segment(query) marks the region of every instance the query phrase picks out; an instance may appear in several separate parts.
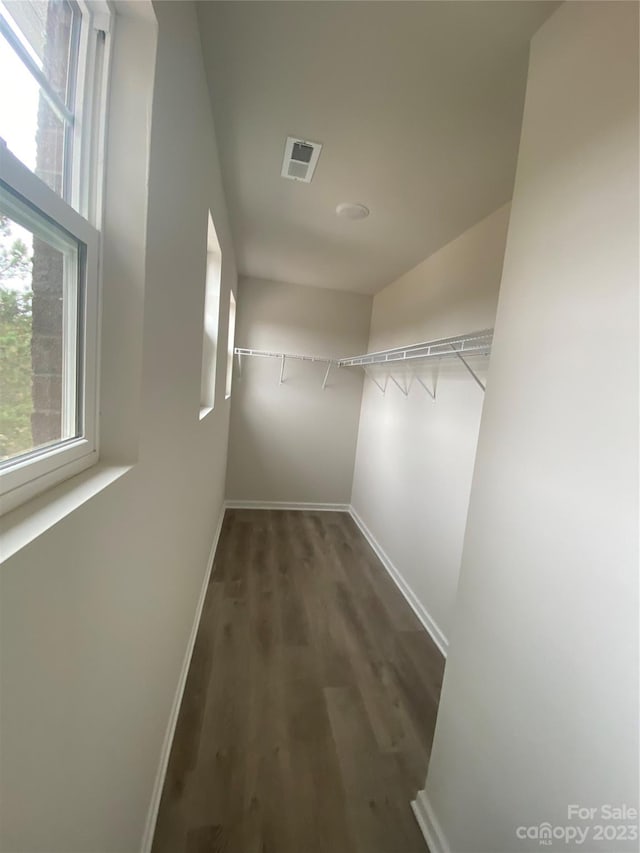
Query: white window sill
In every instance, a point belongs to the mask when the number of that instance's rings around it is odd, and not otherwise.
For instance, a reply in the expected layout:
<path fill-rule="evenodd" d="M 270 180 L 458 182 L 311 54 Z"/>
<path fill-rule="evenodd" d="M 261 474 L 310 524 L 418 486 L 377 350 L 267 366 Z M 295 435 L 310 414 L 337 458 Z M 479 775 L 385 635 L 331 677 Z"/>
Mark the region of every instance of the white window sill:
<path fill-rule="evenodd" d="M 4 515 L 0 521 L 0 563 L 5 561 L 107 487 L 131 470 L 131 465 L 120 466 L 99 464 L 69 479 Z"/>

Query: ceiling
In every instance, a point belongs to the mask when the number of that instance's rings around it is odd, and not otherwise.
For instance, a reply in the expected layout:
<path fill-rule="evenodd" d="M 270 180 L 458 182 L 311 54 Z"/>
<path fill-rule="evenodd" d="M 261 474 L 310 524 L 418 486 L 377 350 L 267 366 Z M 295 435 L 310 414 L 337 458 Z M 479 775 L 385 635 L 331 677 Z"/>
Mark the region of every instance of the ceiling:
<path fill-rule="evenodd" d="M 373 294 L 511 198 L 526 80 L 529 38 L 558 4 L 517 0 L 438 2 L 236 2 L 197 3 L 223 173 L 240 274 L 248 276 Z M 324 144 L 313 180 L 309 185 L 280 177 L 286 136 L 292 135 Z M 351 221 L 336 217 L 335 206 L 343 201 L 364 203 L 372 212 L 367 220 Z"/>

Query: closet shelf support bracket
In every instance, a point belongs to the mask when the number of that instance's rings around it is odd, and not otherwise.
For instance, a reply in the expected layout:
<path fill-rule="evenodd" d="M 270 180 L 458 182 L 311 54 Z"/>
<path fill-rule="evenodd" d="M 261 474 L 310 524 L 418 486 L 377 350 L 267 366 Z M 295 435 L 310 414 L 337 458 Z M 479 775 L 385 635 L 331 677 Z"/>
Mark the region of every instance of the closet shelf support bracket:
<path fill-rule="evenodd" d="M 322 389 L 325 390 L 326 388 L 327 382 L 329 375 L 333 362 L 329 361 L 324 377 L 322 385 Z"/>
<path fill-rule="evenodd" d="M 365 375 L 375 384 L 382 393 L 385 394 L 388 381 L 388 376 L 385 377 L 384 385 L 380 383 L 372 373 L 365 368 L 364 369 Z"/>
<path fill-rule="evenodd" d="M 467 361 L 455 347 L 452 343 L 451 348 L 455 353 L 460 360 L 483 392 L 486 390 L 486 387 L 469 364 Z"/>
<path fill-rule="evenodd" d="M 432 391 L 428 386 L 417 374 L 414 378 L 417 379 L 416 380 L 428 394 L 434 402 L 436 399 L 435 383 Z"/>
<path fill-rule="evenodd" d="M 393 382 L 397 386 L 404 396 L 408 396 L 408 389 L 397 381 L 393 375 L 391 373 L 390 377 Z"/>

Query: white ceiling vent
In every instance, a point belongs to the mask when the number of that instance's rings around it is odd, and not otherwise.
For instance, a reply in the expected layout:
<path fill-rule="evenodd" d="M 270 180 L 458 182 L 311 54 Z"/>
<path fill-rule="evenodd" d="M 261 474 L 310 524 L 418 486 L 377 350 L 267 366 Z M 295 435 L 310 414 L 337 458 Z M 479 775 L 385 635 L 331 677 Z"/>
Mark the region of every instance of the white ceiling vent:
<path fill-rule="evenodd" d="M 298 138 L 288 137 L 286 141 L 281 177 L 309 183 L 312 179 L 319 156 L 322 148 L 322 144 L 303 140 Z"/>

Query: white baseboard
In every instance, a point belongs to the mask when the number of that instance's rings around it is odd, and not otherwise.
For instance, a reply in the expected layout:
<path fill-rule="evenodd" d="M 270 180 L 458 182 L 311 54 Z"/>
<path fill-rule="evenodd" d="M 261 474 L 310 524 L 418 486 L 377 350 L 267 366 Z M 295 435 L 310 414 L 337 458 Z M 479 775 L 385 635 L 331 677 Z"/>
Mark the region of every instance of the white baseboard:
<path fill-rule="evenodd" d="M 411 804 L 415 817 L 429 848 L 430 853 L 451 853 L 451 849 L 429 801 L 425 790 L 420 790 L 417 795 L 416 798 Z"/>
<path fill-rule="evenodd" d="M 347 504 L 330 503 L 292 502 L 262 501 L 231 500 L 227 500 L 224 505 L 230 509 L 284 510 L 330 511 L 337 512 L 349 512 L 351 507 Z"/>
<path fill-rule="evenodd" d="M 448 643 L 447 638 L 422 604 L 375 538 L 353 506 L 350 506 L 350 514 L 404 597 L 445 658 L 447 657 Z"/>
<path fill-rule="evenodd" d="M 205 599 L 224 518 L 225 508 L 223 504 L 218 523 L 215 531 L 201 590 L 197 604 L 191 632 L 188 642 L 172 707 L 166 731 L 146 822 L 141 849 L 142 853 L 150 853 L 152 846 L 160 803 L 169 759 L 179 713 L 198 630 Z"/>

